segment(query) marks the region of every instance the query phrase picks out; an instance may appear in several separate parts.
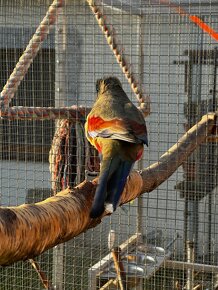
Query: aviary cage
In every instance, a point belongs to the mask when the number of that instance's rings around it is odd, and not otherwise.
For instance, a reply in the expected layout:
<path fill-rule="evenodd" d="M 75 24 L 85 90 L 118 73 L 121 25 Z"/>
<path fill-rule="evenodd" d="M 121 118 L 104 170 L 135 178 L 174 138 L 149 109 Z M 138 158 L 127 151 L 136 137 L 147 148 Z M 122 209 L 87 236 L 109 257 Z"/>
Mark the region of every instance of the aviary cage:
<path fill-rule="evenodd" d="M 161 289 L 218 289 L 217 196 L 217 122 L 218 4 L 216 0 L 169 1 L 165 0 L 54 0 L 20 1 L 9 0 L 0 2 L 0 25 L 1 101 L 0 146 L 1 150 L 0 207 L 0 289 Z M 119 78 L 127 94 L 145 116 L 148 129 L 149 146 L 128 181 L 127 188 L 121 199 L 122 206 L 114 213 L 97 221 L 90 221 L 88 215 L 99 167 L 99 157 L 84 137 L 84 122 L 96 96 L 95 85 L 96 80 L 110 74 Z M 80 183 L 85 179 L 91 182 Z"/>

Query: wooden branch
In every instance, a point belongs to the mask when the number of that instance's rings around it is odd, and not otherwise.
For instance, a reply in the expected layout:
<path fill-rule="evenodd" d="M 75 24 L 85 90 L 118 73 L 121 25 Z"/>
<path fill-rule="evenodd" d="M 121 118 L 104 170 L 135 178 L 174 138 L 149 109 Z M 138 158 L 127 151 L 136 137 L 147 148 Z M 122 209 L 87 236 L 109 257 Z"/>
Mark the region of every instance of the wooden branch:
<path fill-rule="evenodd" d="M 36 256 L 58 244 L 69 240 L 101 222 L 101 219 L 90 220 L 89 214 L 97 182 L 97 178 L 91 182 L 85 181 L 72 189 L 67 189 L 58 193 L 57 195 L 35 204 L 25 204 L 15 207 L 0 208 L 0 265 L 7 265 L 19 260 L 24 260 Z M 133 171 L 129 177 L 122 195 L 120 204 L 126 203 L 134 199 L 145 192 L 149 192 L 153 190 L 173 174 L 175 171 L 198 146 L 206 140 L 207 136 L 214 132 L 217 114 L 212 113 L 205 116 L 193 127 L 172 147 L 162 156 L 158 162 L 139 172 Z M 106 211 L 102 217 L 106 215 Z"/>
<path fill-rule="evenodd" d="M 118 247 L 116 247 L 111 250 L 111 254 L 113 259 L 115 268 L 117 275 L 118 282 L 121 290 L 128 290 L 128 286 L 126 277 L 126 273 L 121 259 L 121 249 Z"/>
<path fill-rule="evenodd" d="M 35 270 L 38 275 L 38 276 L 40 279 L 45 289 L 54 290 L 54 288 L 44 272 L 41 270 L 39 265 L 35 260 L 31 259 L 29 259 L 29 261 L 32 266 Z"/>

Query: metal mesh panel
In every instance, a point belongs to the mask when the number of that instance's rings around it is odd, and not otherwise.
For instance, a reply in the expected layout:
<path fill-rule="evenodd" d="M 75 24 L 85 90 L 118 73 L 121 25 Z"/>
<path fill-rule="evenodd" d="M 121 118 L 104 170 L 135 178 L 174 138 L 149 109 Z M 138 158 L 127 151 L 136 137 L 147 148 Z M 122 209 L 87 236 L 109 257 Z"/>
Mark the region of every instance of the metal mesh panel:
<path fill-rule="evenodd" d="M 37 263 L 48 280 L 50 286 L 43 286 L 31 260 L 21 261 L 9 266 L 0 268 L 0 289 L 76 289 L 120 289 L 114 264 L 108 244 L 108 235 L 112 229 L 115 233 L 115 246 L 120 246 L 125 256 L 123 261 L 127 276 L 126 289 L 161 289 L 218 289 L 217 245 L 217 135 L 212 141 L 201 144 L 171 176 L 157 188 L 135 200 L 118 208 L 112 215 L 104 218 L 101 224 L 63 244 L 57 245 L 36 258 Z M 129 68 L 134 74 L 140 87 L 151 99 L 151 113 L 146 119 L 148 130 L 149 147 L 145 148 L 142 161 L 135 165 L 135 169 L 140 170 L 154 164 L 184 134 L 206 114 L 217 109 L 218 75 L 218 5 L 216 0 L 167 1 L 163 0 L 103 0 L 98 3 L 109 28 L 114 29 L 115 39 L 129 63 Z M 87 0 L 68 0 L 58 7 L 56 23 L 50 28 L 48 34 L 17 90 L 9 106 L 68 108 L 73 105 L 91 107 L 96 97 L 95 83 L 98 78 L 109 75 L 118 76 L 125 91 L 134 104 L 138 105 L 135 95 L 130 86 L 90 8 Z M 1 153 L 0 200 L 2 207 L 38 202 L 56 193 L 52 186 L 54 175 L 49 172 L 49 152 L 56 131 L 61 124 L 43 113 L 46 120 L 13 118 L 5 118 L 0 121 L 0 148 Z M 50 1 L 11 1 L 0 1 L 0 86 L 2 90 L 33 34 L 47 12 Z M 75 185 L 83 181 L 85 174 L 87 155 L 87 142 L 84 138 L 84 120 L 74 126 L 67 122 L 71 131 L 62 136 L 60 144 L 68 144 L 69 154 L 58 168 L 63 173 L 67 166 L 67 162 L 74 162 Z M 63 189 L 67 187 L 67 181 L 63 183 L 63 178 L 59 182 Z"/>

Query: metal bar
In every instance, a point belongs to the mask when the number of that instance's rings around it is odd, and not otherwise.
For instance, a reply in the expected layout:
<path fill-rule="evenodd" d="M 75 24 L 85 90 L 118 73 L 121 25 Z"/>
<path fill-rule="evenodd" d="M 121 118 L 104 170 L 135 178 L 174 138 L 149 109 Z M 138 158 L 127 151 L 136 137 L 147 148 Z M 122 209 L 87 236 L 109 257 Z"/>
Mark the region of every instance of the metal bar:
<path fill-rule="evenodd" d="M 140 16 L 136 18 L 138 19 L 137 23 L 138 29 L 137 33 L 139 38 L 138 41 L 138 52 L 139 56 L 138 61 L 138 68 L 139 82 L 139 86 L 142 86 L 144 77 L 144 50 L 143 52 L 144 42 L 144 26 L 142 22 L 143 18 L 144 17 Z M 137 232 L 144 234 L 143 231 L 144 228 L 143 223 L 143 196 L 139 196 L 138 198 L 137 207 Z M 144 151 L 141 158 L 138 162 L 138 170 L 142 170 L 144 166 L 143 165 L 143 159 Z"/>
<path fill-rule="evenodd" d="M 216 109 L 216 102 L 217 94 L 216 87 L 217 79 L 217 75 L 218 59 L 218 49 L 216 46 L 214 49 L 214 65 L 213 80 L 213 111 L 217 110 Z"/>
<path fill-rule="evenodd" d="M 55 107 L 65 106 L 66 96 L 66 91 L 67 83 L 65 75 L 67 73 L 66 68 L 66 22 L 65 7 L 60 7 L 59 13 L 55 28 L 55 50 L 56 48 L 55 60 L 56 64 L 55 69 Z M 67 246 L 63 243 L 54 247 L 53 252 L 53 269 L 52 274 L 53 284 L 55 285 L 55 289 L 60 290 L 64 290 L 65 288 L 64 279 L 64 275 L 66 267 L 66 260 Z M 56 123 L 56 127 L 59 125 Z"/>
<path fill-rule="evenodd" d="M 194 263 L 195 253 L 194 249 L 195 243 L 192 241 L 187 241 L 187 262 L 191 264 Z M 194 285 L 194 269 L 192 268 L 188 268 L 187 271 L 187 278 L 186 289 L 188 290 L 192 290 Z"/>
<path fill-rule="evenodd" d="M 196 271 L 196 272 L 213 273 L 215 274 L 218 273 L 218 266 L 215 266 L 206 264 L 192 263 L 179 261 L 173 260 L 166 260 L 165 263 L 165 267 L 168 268 L 176 270 L 186 270 L 190 269 Z"/>
<path fill-rule="evenodd" d="M 209 192 L 208 195 L 208 262 L 209 264 L 212 260 L 211 245 L 212 225 L 212 192 Z M 217 48 L 214 48 L 214 62 L 213 81 L 213 90 L 212 99 L 213 111 L 217 110 L 216 109 L 217 101 L 216 102 L 217 94 L 216 90 L 217 76 L 217 69 L 218 63 L 217 59 L 218 55 L 218 51 Z M 214 170 L 214 177 L 213 175 L 214 180 L 214 184 L 216 184 L 217 172 L 217 158 L 214 158 L 213 163 L 209 166 L 212 173 Z M 209 148 L 211 149 L 211 153 L 209 153 L 213 156 L 217 156 L 217 150 L 216 145 L 218 144 L 211 144 Z"/>
<path fill-rule="evenodd" d="M 199 220 L 198 213 L 198 200 L 194 200 L 190 199 L 188 193 L 187 208 L 187 226 L 186 245 L 187 263 L 194 263 L 195 259 L 195 255 L 197 254 L 198 242 L 198 218 Z M 194 67 L 193 62 L 193 58 L 189 59 L 190 67 L 189 89 L 188 94 L 189 97 L 188 102 L 191 107 L 192 102 L 196 102 L 198 106 L 201 100 L 202 71 L 201 58 L 201 53 L 197 54 L 195 58 L 196 64 Z M 187 282 L 186 286 L 187 290 L 192 290 L 194 285 L 194 271 L 191 269 L 187 269 Z M 188 127 L 191 127 L 197 121 L 196 116 L 192 116 L 192 111 L 189 111 L 188 122 Z M 198 40 L 198 44 L 202 49 L 203 43 L 203 33 L 200 33 Z M 197 157 L 197 161 L 199 161 L 199 157 Z M 199 111 L 198 113 L 197 120 L 199 115 Z M 196 68 L 196 73 L 195 71 Z"/>

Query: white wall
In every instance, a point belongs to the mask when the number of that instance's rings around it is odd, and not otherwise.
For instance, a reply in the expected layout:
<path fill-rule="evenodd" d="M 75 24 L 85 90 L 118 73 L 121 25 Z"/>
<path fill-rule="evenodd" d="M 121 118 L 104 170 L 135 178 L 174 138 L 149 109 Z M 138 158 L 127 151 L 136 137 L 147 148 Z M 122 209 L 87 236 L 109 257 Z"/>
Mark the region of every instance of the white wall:
<path fill-rule="evenodd" d="M 26 162 L 18 161 L 20 162 L 10 161 L 11 162 L 4 161 L 0 161 L 0 189 L 1 187 L 0 196 L 0 202 L 2 206 L 13 206 L 22 204 L 26 202 L 26 196 L 28 189 L 41 188 L 47 189 L 51 187 L 50 178 L 49 168 L 47 163 L 38 163 Z"/>

